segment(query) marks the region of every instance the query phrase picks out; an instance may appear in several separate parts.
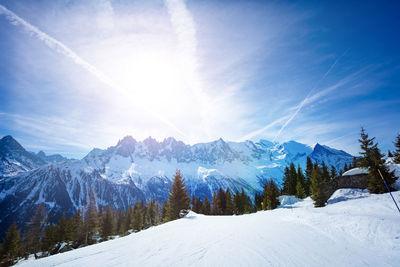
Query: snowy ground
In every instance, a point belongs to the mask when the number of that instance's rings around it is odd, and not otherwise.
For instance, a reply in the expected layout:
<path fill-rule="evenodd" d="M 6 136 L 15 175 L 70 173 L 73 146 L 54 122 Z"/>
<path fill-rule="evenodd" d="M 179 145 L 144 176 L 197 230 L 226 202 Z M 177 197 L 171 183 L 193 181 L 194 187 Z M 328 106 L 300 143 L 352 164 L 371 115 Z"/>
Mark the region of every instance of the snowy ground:
<path fill-rule="evenodd" d="M 378 195 L 370 195 L 364 191 L 341 189 L 341 192 L 337 192 L 325 208 L 314 208 L 310 199 L 294 203 L 291 208 L 287 205 L 272 211 L 265 211 L 243 216 L 206 216 L 190 213 L 188 217 L 145 230 L 122 238 L 37 260 L 30 260 L 19 263 L 23 266 L 400 266 L 400 216 L 388 194 Z M 395 198 L 400 202 L 400 192 L 394 192 Z"/>

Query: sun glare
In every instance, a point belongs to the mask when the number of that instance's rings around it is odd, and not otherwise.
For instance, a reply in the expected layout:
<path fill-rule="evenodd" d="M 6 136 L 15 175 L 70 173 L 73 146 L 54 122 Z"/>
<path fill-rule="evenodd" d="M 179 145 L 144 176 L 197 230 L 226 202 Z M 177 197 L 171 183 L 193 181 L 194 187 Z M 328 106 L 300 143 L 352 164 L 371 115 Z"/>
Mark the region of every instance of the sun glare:
<path fill-rule="evenodd" d="M 150 50 L 140 54 L 136 53 L 134 54 L 126 52 L 124 57 L 114 58 L 112 62 L 108 67 L 108 71 L 114 82 L 126 92 L 129 99 L 124 99 L 130 102 L 136 103 L 164 116 L 168 117 L 178 109 L 174 108 L 183 103 L 192 103 L 196 105 L 196 101 L 190 88 L 190 76 L 186 71 L 191 69 L 191 66 L 184 66 L 177 56 L 172 52 L 169 54 L 154 50 Z M 120 101 L 120 96 L 115 96 L 115 101 Z"/>

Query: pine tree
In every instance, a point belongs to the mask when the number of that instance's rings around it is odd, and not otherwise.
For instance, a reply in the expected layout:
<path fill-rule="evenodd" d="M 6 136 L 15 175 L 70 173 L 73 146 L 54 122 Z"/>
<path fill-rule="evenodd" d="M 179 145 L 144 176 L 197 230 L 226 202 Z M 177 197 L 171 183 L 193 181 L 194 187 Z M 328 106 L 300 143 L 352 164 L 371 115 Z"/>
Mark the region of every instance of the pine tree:
<path fill-rule="evenodd" d="M 327 199 L 328 199 L 325 186 L 325 180 L 322 173 L 321 169 L 316 165 L 313 170 L 311 176 L 311 197 L 314 201 L 314 206 L 317 207 L 321 207 L 325 206 Z"/>
<path fill-rule="evenodd" d="M 205 215 L 210 215 L 211 209 L 210 203 L 206 195 L 204 201 L 204 202 L 201 213 Z"/>
<path fill-rule="evenodd" d="M 168 201 L 164 201 L 162 208 L 161 216 L 161 220 L 164 222 L 167 222 L 168 220 L 167 214 L 168 208 Z"/>
<path fill-rule="evenodd" d="M 347 163 L 346 162 L 343 169 L 345 173 L 347 171 L 349 170 Z"/>
<path fill-rule="evenodd" d="M 156 225 L 156 205 L 154 200 L 150 200 L 147 211 L 149 221 L 149 225 L 152 226 Z"/>
<path fill-rule="evenodd" d="M 390 158 L 394 157 L 394 156 L 390 150 L 388 150 L 388 157 Z"/>
<path fill-rule="evenodd" d="M 263 206 L 264 210 L 269 210 L 274 209 L 280 204 L 278 199 L 279 195 L 279 189 L 272 179 L 269 180 L 269 181 L 265 183 L 264 187 L 263 198 Z"/>
<path fill-rule="evenodd" d="M 168 219 L 170 220 L 174 220 L 179 218 L 179 212 L 183 209 L 188 209 L 190 205 L 190 198 L 185 187 L 184 180 L 179 170 L 177 170 L 174 178 L 173 185 L 170 192 L 169 197 L 169 202 L 167 214 L 168 214 Z"/>
<path fill-rule="evenodd" d="M 140 203 L 140 208 L 142 220 L 142 225 L 141 229 L 145 229 L 149 227 L 150 225 L 150 219 L 148 207 L 142 200 Z"/>
<path fill-rule="evenodd" d="M 366 133 L 364 128 L 362 126 L 360 135 L 361 137 L 359 140 L 362 152 L 360 152 L 360 153 L 362 157 L 360 160 L 360 166 L 365 168 L 369 168 L 369 166 L 373 165 L 373 161 L 372 152 L 378 146 L 374 142 L 375 137 L 371 138 L 370 139 L 367 133 Z"/>
<path fill-rule="evenodd" d="M 69 231 L 65 214 L 65 212 L 64 212 L 56 227 L 57 235 L 56 237 L 58 242 L 61 242 L 68 241 L 70 235 Z"/>
<path fill-rule="evenodd" d="M 17 225 L 16 224 L 12 224 L 6 233 L 6 237 L 3 241 L 3 253 L 4 261 L 11 265 L 15 264 L 16 260 L 18 259 L 21 254 L 20 230 L 17 229 Z"/>
<path fill-rule="evenodd" d="M 372 160 L 373 158 L 372 164 L 369 168 L 368 179 L 368 190 L 372 193 L 386 193 L 387 189 L 380 175 L 381 173 L 386 182 L 389 187 L 397 180 L 394 174 L 394 171 L 389 171 L 388 167 L 385 163 L 384 155 L 380 151 L 378 147 L 377 147 L 372 150 L 371 154 Z"/>
<path fill-rule="evenodd" d="M 330 174 L 330 179 L 332 179 L 336 177 L 337 175 L 336 169 L 335 166 L 332 165 L 331 167 Z"/>
<path fill-rule="evenodd" d="M 134 231 L 138 231 L 142 230 L 144 224 L 143 215 L 143 211 L 142 206 L 140 202 L 136 202 L 133 210 L 132 221 L 132 227 Z"/>
<path fill-rule="evenodd" d="M 196 213 L 200 213 L 202 208 L 203 203 L 202 202 L 199 197 L 195 197 L 193 194 L 192 201 L 192 210 Z"/>
<path fill-rule="evenodd" d="M 255 193 L 254 201 L 254 205 L 255 211 L 258 211 L 263 210 L 263 194 L 261 194 Z"/>
<path fill-rule="evenodd" d="M 112 236 L 114 225 L 113 216 L 111 207 L 109 206 L 106 210 L 106 211 L 102 219 L 103 221 L 101 225 L 101 229 L 100 234 L 101 232 L 101 237 L 103 240 L 107 240 L 107 239 L 111 234 Z"/>
<path fill-rule="evenodd" d="M 300 165 L 298 165 L 297 172 L 296 193 L 295 196 L 298 198 L 302 199 L 305 198 L 305 187 L 306 182 L 305 177 L 301 168 Z"/>
<path fill-rule="evenodd" d="M 297 174 L 296 169 L 294 163 L 291 163 L 289 169 L 289 177 L 288 190 L 288 194 L 291 195 L 296 195 L 297 176 Z"/>
<path fill-rule="evenodd" d="M 29 254 L 31 253 L 35 254 L 40 251 L 40 243 L 42 238 L 44 234 L 45 224 L 47 221 L 47 213 L 46 208 L 43 202 L 36 206 L 34 213 L 29 223 L 29 227 L 24 239 L 24 247 L 25 252 Z"/>
<path fill-rule="evenodd" d="M 397 164 L 400 164 L 400 134 L 398 134 L 396 138 L 396 142 L 395 140 L 394 144 L 396 148 L 394 152 L 393 153 L 393 162 Z"/>
<path fill-rule="evenodd" d="M 328 167 L 323 160 L 321 164 L 322 175 L 323 179 L 324 179 L 325 183 L 329 182 L 330 178 L 330 175 Z"/>
<path fill-rule="evenodd" d="M 125 232 L 126 232 L 131 229 L 132 229 L 132 221 L 133 213 L 133 209 L 132 205 L 129 205 L 128 209 L 127 209 L 125 217 L 124 228 Z"/>
<path fill-rule="evenodd" d="M 52 254 L 52 249 L 53 251 L 54 246 L 57 242 L 57 231 L 55 226 L 50 225 L 46 227 L 45 232 L 42 243 L 42 250 L 48 252 L 48 254 Z"/>
<path fill-rule="evenodd" d="M 160 208 L 159 202 L 156 202 L 155 211 L 155 225 L 159 225 L 161 221 Z"/>
<path fill-rule="evenodd" d="M 195 208 L 196 210 L 196 198 L 194 194 L 193 193 L 191 200 L 191 202 L 190 207 L 192 211 L 196 212 Z"/>
<path fill-rule="evenodd" d="M 123 228 L 125 217 L 124 215 L 124 211 L 120 210 L 121 211 L 118 211 L 117 215 L 116 226 L 116 230 L 117 234 L 121 235 L 125 233 L 124 229 Z"/>
<path fill-rule="evenodd" d="M 252 204 L 251 200 L 245 193 L 244 189 L 242 188 L 240 196 L 242 206 L 242 210 L 241 214 L 247 214 L 252 212 Z"/>
<path fill-rule="evenodd" d="M 104 217 L 103 207 L 102 205 L 98 205 L 98 210 L 96 214 L 96 219 L 97 225 L 96 229 L 100 234 L 102 227 L 102 225 Z"/>
<path fill-rule="evenodd" d="M 282 190 L 284 194 L 289 194 L 289 190 L 290 178 L 291 178 L 290 176 L 290 172 L 288 167 L 285 167 L 284 172 L 283 182 L 283 186 Z"/>
<path fill-rule="evenodd" d="M 213 193 L 211 207 L 211 213 L 212 215 L 216 215 L 218 214 L 217 199 L 217 193 L 214 191 Z"/>
<path fill-rule="evenodd" d="M 294 163 L 293 162 L 288 165 L 290 166 L 285 168 L 283 182 L 283 191 L 285 194 L 292 195 L 296 195 L 296 191 L 297 179 L 298 174 L 295 167 Z"/>
<path fill-rule="evenodd" d="M 138 231 L 142 230 L 144 222 L 143 217 L 143 212 L 142 208 L 141 208 L 139 203 L 137 202 L 134 207 L 134 209 L 132 219 L 132 228 L 134 231 Z"/>
<path fill-rule="evenodd" d="M 234 210 L 233 210 L 235 215 L 243 214 L 242 213 L 242 209 L 243 211 L 240 195 L 240 193 L 236 190 L 235 194 L 233 198 L 233 204 Z"/>
<path fill-rule="evenodd" d="M 300 199 L 306 198 L 305 197 L 305 191 L 303 186 L 299 180 L 297 181 L 296 190 L 296 197 Z"/>
<path fill-rule="evenodd" d="M 76 248 L 85 243 L 85 228 L 83 218 L 81 214 L 81 210 L 80 212 L 79 208 L 75 215 L 71 218 L 73 222 L 73 227 L 72 236 L 73 246 Z"/>
<path fill-rule="evenodd" d="M 229 187 L 228 187 L 225 194 L 226 201 L 225 208 L 226 206 L 225 214 L 228 215 L 232 215 L 233 213 L 233 205 L 232 196 L 230 192 Z"/>
<path fill-rule="evenodd" d="M 374 142 L 375 137 L 371 138 L 370 139 L 363 127 L 361 130 L 361 137 L 359 140 L 362 151 L 360 154 L 363 156 L 360 161 L 360 165 L 363 167 L 368 168 L 368 184 L 367 189 L 372 193 L 383 193 L 387 192 L 387 188 L 381 178 L 379 172 L 380 171 L 385 180 L 389 187 L 396 181 L 394 171 L 390 172 L 385 162 L 384 155 L 379 151 L 378 144 Z"/>
<path fill-rule="evenodd" d="M 217 198 L 216 211 L 218 215 L 222 215 L 225 214 L 226 210 L 226 196 L 224 191 L 220 187 L 218 194 L 217 193 Z"/>
<path fill-rule="evenodd" d="M 97 211 L 96 202 L 93 191 L 91 188 L 89 191 L 89 201 L 86 214 L 85 223 L 85 231 L 86 235 L 85 240 L 85 244 L 91 244 L 95 243 L 93 238 L 96 234 L 98 229 L 98 216 Z"/>
<path fill-rule="evenodd" d="M 305 192 L 306 196 L 308 196 L 310 195 L 311 179 L 310 181 L 312 171 L 313 169 L 313 164 L 310 157 L 307 157 L 306 165 L 305 178 Z"/>

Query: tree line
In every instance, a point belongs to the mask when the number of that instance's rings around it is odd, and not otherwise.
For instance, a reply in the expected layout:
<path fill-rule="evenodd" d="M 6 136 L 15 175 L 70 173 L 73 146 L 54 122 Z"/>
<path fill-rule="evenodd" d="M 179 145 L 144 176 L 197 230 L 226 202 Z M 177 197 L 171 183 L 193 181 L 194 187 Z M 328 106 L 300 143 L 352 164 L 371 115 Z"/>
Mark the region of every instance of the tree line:
<path fill-rule="evenodd" d="M 310 195 L 314 201 L 314 207 L 324 207 L 330 196 L 330 182 L 337 176 L 337 172 L 334 166 L 328 167 L 322 160 L 321 164 L 313 163 L 309 157 L 307 157 L 306 168 L 304 174 L 300 166 L 296 167 L 292 162 L 290 166 L 285 168 L 282 193 L 290 195 L 294 195 L 299 198 L 303 198 Z M 388 192 L 385 184 L 382 180 L 381 173 L 390 189 L 393 190 L 392 186 L 396 180 L 394 171 L 390 171 L 386 164 L 385 155 L 380 150 L 377 143 L 375 141 L 375 137 L 370 138 L 363 127 L 361 128 L 360 139 L 358 139 L 361 148 L 360 157 L 353 157 L 353 163 L 344 166 L 344 170 L 339 170 L 339 176 L 349 169 L 359 167 L 368 169 L 367 180 L 368 181 L 367 188 L 370 192 L 378 194 Z M 389 151 L 388 155 L 394 163 L 400 164 L 400 133 L 394 142 L 396 149 L 393 154 Z"/>
<path fill-rule="evenodd" d="M 228 215 L 249 213 L 255 211 L 250 198 L 243 190 L 232 195 L 227 187 L 226 192 L 220 188 L 218 192 L 214 192 L 211 203 L 206 196 L 204 202 L 195 196 L 191 199 L 186 188 L 181 173 L 177 170 L 168 198 L 162 205 L 152 199 L 147 203 L 141 201 L 129 206 L 127 210 L 116 210 L 110 206 L 106 208 L 96 205 L 94 194 L 90 190 L 88 207 L 83 211 L 79 210 L 72 216 L 67 219 L 65 213 L 56 224 L 49 224 L 45 203 L 37 205 L 33 216 L 28 223 L 28 231 L 22 235 L 16 224 L 12 224 L 8 230 L 0 248 L 1 265 L 11 265 L 21 258 L 26 258 L 30 255 L 39 258 L 78 248 L 112 239 L 116 236 L 124 236 L 159 224 L 178 219 L 180 211 L 192 208 L 194 212 L 210 215 Z"/>

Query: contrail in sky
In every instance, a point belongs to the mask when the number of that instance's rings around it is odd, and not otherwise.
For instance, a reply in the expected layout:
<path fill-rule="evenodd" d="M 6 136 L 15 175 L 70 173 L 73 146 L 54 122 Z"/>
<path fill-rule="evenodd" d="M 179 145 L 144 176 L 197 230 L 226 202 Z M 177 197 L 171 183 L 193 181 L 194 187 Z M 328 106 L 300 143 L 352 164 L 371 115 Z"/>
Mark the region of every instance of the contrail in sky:
<path fill-rule="evenodd" d="M 274 141 L 279 137 L 282 132 L 288 125 L 297 115 L 301 110 L 304 105 L 309 101 L 311 93 L 316 89 L 319 85 L 327 76 L 336 65 L 341 58 L 350 50 L 348 48 L 339 58 L 335 60 L 335 61 L 328 70 L 323 76 L 317 83 L 310 91 L 307 95 L 306 97 L 300 104 L 296 110 L 290 118 L 283 124 L 278 133 L 274 138 L 273 141 Z"/>
<path fill-rule="evenodd" d="M 61 42 L 54 38 L 43 32 L 39 29 L 23 19 L 2 5 L 0 3 L 0 14 L 4 14 L 7 19 L 11 24 L 15 25 L 19 25 L 23 26 L 26 31 L 33 36 L 44 42 L 48 47 L 61 54 L 71 59 L 76 64 L 80 66 L 85 69 L 96 77 L 102 82 L 120 93 L 125 96 L 130 97 L 126 89 L 121 87 L 94 66 L 89 63 L 83 59 L 68 47 Z M 141 109 L 157 118 L 162 122 L 170 127 L 182 135 L 186 137 L 186 135 L 171 122 L 140 104 L 139 101 L 138 105 Z"/>
<path fill-rule="evenodd" d="M 166 0 L 164 1 L 168 11 L 172 27 L 177 37 L 180 53 L 180 61 L 184 69 L 185 77 L 190 88 L 201 104 L 201 110 L 203 127 L 207 135 L 210 136 L 210 128 L 207 114 L 209 107 L 209 101 L 207 96 L 202 89 L 202 83 L 197 71 L 198 65 L 197 52 L 197 48 L 196 25 L 193 16 L 183 0 Z"/>

